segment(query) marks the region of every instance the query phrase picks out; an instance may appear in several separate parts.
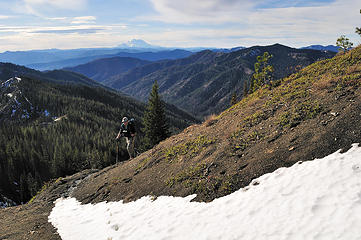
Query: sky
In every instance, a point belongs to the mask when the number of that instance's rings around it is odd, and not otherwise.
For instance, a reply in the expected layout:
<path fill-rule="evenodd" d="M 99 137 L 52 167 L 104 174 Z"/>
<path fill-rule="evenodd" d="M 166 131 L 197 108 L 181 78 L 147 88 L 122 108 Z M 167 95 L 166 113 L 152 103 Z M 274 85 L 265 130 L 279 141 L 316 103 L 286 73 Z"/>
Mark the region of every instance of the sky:
<path fill-rule="evenodd" d="M 219 198 L 209 203 L 191 202 L 195 194 L 184 198 L 178 197 L 161 196 L 156 199 L 149 197 L 144 197 L 136 201 L 128 203 L 118 202 L 106 202 L 83 205 L 74 198 L 62 198 L 58 199 L 48 218 L 60 235 L 63 240 L 96 240 L 100 239 L 115 240 L 143 240 L 157 240 L 161 239 L 174 240 L 196 239 L 201 240 L 234 240 L 238 239 L 247 240 L 256 239 L 279 240 L 300 240 L 304 239 L 323 240 L 343 239 L 352 240 L 361 240 L 361 223 L 360 219 L 361 211 L 361 148 L 354 144 L 352 148 L 345 153 L 336 152 L 322 159 L 317 159 L 313 161 L 299 162 L 289 168 L 282 168 L 253 180 L 250 185 L 224 197 Z"/>
<path fill-rule="evenodd" d="M 208 47 L 227 48 L 239 46 L 269 45 L 279 43 L 293 47 L 300 47 L 315 44 L 327 45 L 334 44 L 339 36 L 345 35 L 356 45 L 360 44 L 361 38 L 355 32 L 355 27 L 361 27 L 360 0 L 295 0 L 289 1 L 273 0 L 116 0 L 0 0 L 0 52 L 9 51 L 56 48 L 61 49 L 69 49 L 89 47 L 114 47 L 133 39 L 142 39 L 153 45 L 168 47 Z"/>

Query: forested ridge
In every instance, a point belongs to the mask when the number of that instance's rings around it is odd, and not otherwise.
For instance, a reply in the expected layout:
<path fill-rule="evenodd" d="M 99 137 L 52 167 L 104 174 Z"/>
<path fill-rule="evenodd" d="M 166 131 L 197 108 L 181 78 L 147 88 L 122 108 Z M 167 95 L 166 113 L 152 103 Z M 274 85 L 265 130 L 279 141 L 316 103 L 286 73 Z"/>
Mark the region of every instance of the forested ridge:
<path fill-rule="evenodd" d="M 4 110 L 0 114 L 0 194 L 18 203 L 28 201 L 41 187 L 44 183 L 50 179 L 72 174 L 87 168 L 102 168 L 115 163 L 116 147 L 115 137 L 119 129 L 120 119 L 124 116 L 135 118 L 139 132 L 142 127 L 141 120 L 145 108 L 144 104 L 100 87 L 95 87 L 79 84 L 59 84 L 21 76 L 21 81 L 13 83 L 12 93 L 8 93 L 6 89 L 2 89 L 0 111 Z M 172 131 L 179 131 L 195 121 L 192 117 L 179 111 L 174 113 L 168 108 L 167 115 Z M 16 108 L 5 112 L 3 105 L 10 101 L 15 101 Z M 120 159 L 124 160 L 128 158 L 123 142 L 120 151 Z M 138 135 L 138 147 L 141 148 L 142 138 L 141 131 Z M 25 103 L 24 98 L 31 103 L 30 109 Z M 17 112 L 28 112 L 27 115 L 16 115 Z M 27 111 L 18 108 L 27 106 Z M 1 83 L 7 81 L 1 78 Z M 16 99 L 10 99 L 9 95 Z M 2 84 L 2 88 L 6 86 Z"/>
<path fill-rule="evenodd" d="M 255 46 L 228 53 L 214 52 L 207 50 L 196 53 L 186 58 L 181 59 L 155 62 L 138 67 L 132 69 L 119 75 L 115 75 L 106 80 L 102 81 L 105 85 L 117 89 L 134 97 L 140 100 L 145 101 L 155 80 L 159 82 L 159 91 L 163 96 L 164 100 L 199 117 L 205 117 L 212 114 L 221 112 L 228 108 L 232 93 L 236 93 L 240 98 L 245 91 L 245 87 L 249 82 L 254 71 L 254 65 L 257 61 L 257 57 L 261 55 L 265 52 L 269 52 L 273 57 L 269 62 L 274 68 L 273 76 L 274 80 L 281 79 L 307 66 L 316 61 L 333 57 L 336 53 L 307 49 L 298 49 L 292 48 L 278 44 L 268 46 Z"/>

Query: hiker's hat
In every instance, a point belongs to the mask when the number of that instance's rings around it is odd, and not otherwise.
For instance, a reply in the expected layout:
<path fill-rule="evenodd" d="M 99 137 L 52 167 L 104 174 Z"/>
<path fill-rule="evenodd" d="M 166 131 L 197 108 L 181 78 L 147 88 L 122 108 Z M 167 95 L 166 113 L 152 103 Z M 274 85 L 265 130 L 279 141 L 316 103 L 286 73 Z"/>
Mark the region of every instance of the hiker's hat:
<path fill-rule="evenodd" d="M 123 117 L 122 122 L 123 123 L 128 121 L 128 118 L 127 117 Z"/>

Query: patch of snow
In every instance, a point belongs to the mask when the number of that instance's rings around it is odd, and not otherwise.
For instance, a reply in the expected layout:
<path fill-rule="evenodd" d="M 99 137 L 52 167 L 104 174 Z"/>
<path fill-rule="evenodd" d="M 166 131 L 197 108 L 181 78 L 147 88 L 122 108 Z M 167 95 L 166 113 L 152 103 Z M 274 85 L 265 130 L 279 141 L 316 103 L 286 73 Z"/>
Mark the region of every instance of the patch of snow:
<path fill-rule="evenodd" d="M 25 99 L 30 105 L 32 108 L 32 105 L 30 101 L 26 98 L 27 97 L 23 95 Z"/>
<path fill-rule="evenodd" d="M 8 93 L 7 96 L 11 98 L 13 97 L 13 94 L 12 93 Z"/>
<path fill-rule="evenodd" d="M 14 99 L 16 103 L 18 106 L 22 104 L 18 101 L 16 96 L 15 95 Z"/>
<path fill-rule="evenodd" d="M 55 122 L 65 119 L 67 119 L 67 115 L 65 115 L 54 119 Z"/>
<path fill-rule="evenodd" d="M 5 82 L 1 84 L 1 88 L 2 87 L 8 88 L 11 84 L 13 82 L 13 78 L 11 78 L 5 81 Z"/>
<path fill-rule="evenodd" d="M 0 201 L 0 208 L 5 208 L 13 206 L 14 206 L 18 205 L 12 200 L 1 195 L 0 198 L 1 200 L 1 198 L 4 200 Z"/>
<path fill-rule="evenodd" d="M 21 80 L 21 78 L 15 77 L 16 78 L 11 78 L 7 80 L 3 83 L 2 82 L 1 87 L 9 88 L 15 81 L 20 82 Z"/>
<path fill-rule="evenodd" d="M 144 197 L 131 203 L 115 202 L 83 205 L 74 198 L 60 198 L 55 202 L 55 206 L 49 216 L 49 220 L 58 231 L 63 240 L 78 239 L 106 239 L 110 240 L 121 239 L 256 239 L 278 240 L 309 239 L 343 239 L 352 240 L 361 239 L 361 148 L 354 144 L 350 150 L 342 154 L 338 151 L 322 159 L 317 159 L 313 161 L 300 162 L 289 168 L 282 168 L 254 180 L 250 185 L 231 194 L 208 203 L 190 202 L 194 195 L 183 198 L 162 196 L 153 201 L 151 197 Z"/>

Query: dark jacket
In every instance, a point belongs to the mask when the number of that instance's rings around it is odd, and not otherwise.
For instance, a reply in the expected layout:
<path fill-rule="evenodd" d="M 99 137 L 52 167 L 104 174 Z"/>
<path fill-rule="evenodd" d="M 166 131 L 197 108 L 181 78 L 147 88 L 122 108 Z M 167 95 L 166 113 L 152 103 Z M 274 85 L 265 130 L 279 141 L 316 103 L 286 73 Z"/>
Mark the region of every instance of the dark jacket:
<path fill-rule="evenodd" d="M 129 121 L 127 125 L 126 126 L 123 122 L 121 125 L 120 132 L 124 137 L 131 137 L 131 134 L 135 134 L 136 132 L 134 124 L 132 121 Z"/>

